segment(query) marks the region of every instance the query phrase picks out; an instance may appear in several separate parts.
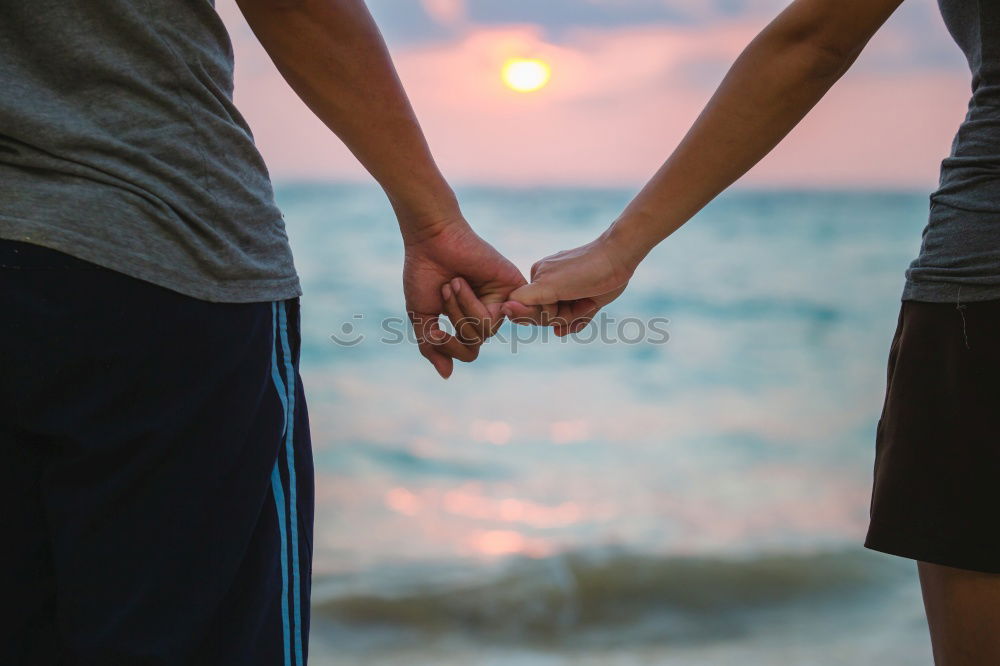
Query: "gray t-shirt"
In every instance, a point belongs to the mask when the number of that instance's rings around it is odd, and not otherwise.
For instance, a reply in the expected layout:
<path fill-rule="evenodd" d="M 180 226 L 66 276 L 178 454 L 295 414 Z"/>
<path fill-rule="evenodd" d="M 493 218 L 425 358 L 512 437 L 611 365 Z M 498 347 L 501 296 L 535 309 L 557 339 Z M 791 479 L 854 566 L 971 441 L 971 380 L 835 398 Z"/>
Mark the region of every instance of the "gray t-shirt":
<path fill-rule="evenodd" d="M 967 115 L 954 140 L 950 156 L 942 162 L 939 188 L 931 195 L 930 213 L 919 256 L 909 267 L 903 300 L 950 302 L 1000 299 L 1000 0 L 938 0 L 947 28 L 967 57 L 972 76 L 972 93 Z"/>
<path fill-rule="evenodd" d="M 230 40 L 211 0 L 0 0 L 0 237 L 45 246 L 200 299 L 223 302 L 267 301 L 295 297 L 300 290 L 281 214 L 275 204 L 269 176 L 248 127 L 233 104 L 233 55 Z"/>

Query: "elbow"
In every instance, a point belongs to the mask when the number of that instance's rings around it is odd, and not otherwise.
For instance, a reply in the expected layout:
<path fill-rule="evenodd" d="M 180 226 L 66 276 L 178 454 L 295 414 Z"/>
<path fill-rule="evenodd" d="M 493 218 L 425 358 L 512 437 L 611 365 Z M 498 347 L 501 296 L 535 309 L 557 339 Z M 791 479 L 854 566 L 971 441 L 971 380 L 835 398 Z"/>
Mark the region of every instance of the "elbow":
<path fill-rule="evenodd" d="M 809 40 L 798 45 L 799 50 L 802 54 L 802 60 L 810 75 L 819 78 L 827 78 L 838 79 L 850 68 L 860 54 L 862 48 L 853 48 L 823 40 Z"/>
<path fill-rule="evenodd" d="M 837 29 L 834 21 L 822 20 L 823 17 L 813 16 L 806 19 L 794 20 L 800 17 L 790 17 L 785 21 L 779 21 L 772 25 L 776 32 L 773 36 L 779 48 L 801 65 L 810 77 L 838 79 L 854 62 L 860 54 L 867 40 L 857 40 Z"/>

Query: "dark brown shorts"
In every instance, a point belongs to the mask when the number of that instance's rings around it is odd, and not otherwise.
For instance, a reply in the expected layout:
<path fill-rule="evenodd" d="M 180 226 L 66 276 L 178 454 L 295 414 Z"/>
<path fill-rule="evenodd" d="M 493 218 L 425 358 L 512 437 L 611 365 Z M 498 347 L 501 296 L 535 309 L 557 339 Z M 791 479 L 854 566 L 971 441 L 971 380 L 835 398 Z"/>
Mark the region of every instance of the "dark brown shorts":
<path fill-rule="evenodd" d="M 904 301 L 889 356 L 886 397 L 876 436 L 876 457 L 870 526 L 865 545 L 874 550 L 922 561 L 983 572 L 1000 573 L 1000 301 L 972 302 L 963 305 Z"/>

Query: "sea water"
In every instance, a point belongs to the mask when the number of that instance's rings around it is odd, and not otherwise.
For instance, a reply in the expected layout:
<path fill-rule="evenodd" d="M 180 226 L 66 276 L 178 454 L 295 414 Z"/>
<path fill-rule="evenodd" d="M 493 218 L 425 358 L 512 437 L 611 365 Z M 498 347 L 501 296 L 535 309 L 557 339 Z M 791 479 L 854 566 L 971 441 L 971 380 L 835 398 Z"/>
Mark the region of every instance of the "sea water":
<path fill-rule="evenodd" d="M 507 323 L 473 365 L 458 365 L 452 379 L 442 382 L 403 332 L 402 245 L 388 204 L 379 190 L 364 186 L 285 182 L 277 190 L 303 282 L 303 373 L 312 425 L 317 481 L 312 644 L 313 664 L 881 664 L 931 664 L 913 564 L 861 549 L 869 505 L 874 430 L 884 396 L 886 355 L 896 322 L 905 267 L 916 254 L 927 213 L 926 195 L 912 192 L 737 191 L 725 194 L 648 256 L 623 296 L 605 309 L 603 327 L 565 341 Z M 541 256 L 590 241 L 619 214 L 631 193 L 617 190 L 464 188 L 459 195 L 472 226 L 525 271 Z"/>

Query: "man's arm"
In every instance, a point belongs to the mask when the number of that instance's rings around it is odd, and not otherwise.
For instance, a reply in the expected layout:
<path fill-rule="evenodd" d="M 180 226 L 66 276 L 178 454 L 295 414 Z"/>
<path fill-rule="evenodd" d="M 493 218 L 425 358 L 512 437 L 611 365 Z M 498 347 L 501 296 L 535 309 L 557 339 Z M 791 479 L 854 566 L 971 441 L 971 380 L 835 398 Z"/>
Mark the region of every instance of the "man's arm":
<path fill-rule="evenodd" d="M 875 33 L 903 0 L 796 0 L 762 31 L 741 54 L 695 123 L 671 156 L 604 235 L 589 245 L 543 259 L 532 271 L 533 284 L 517 291 L 511 298 L 522 304 L 533 305 L 591 297 L 601 306 L 619 294 L 641 260 L 658 244 L 764 157 L 789 133 L 848 69 Z M 537 318 L 537 311 L 518 307 L 518 303 L 511 303 L 508 310 L 518 317 Z"/>
<path fill-rule="evenodd" d="M 420 234 L 432 229 L 439 221 L 453 219 L 458 211 L 457 199 L 435 163 L 379 31 L 363 0 L 237 0 L 244 16 L 283 77 L 320 120 L 336 134 L 383 187 L 400 218 L 403 234 Z"/>
<path fill-rule="evenodd" d="M 497 320 L 501 303 L 511 291 L 525 282 L 519 271 L 473 232 L 462 216 L 456 197 L 435 163 L 376 24 L 362 0 L 237 0 L 245 18 L 285 79 L 312 111 L 337 135 L 384 188 L 398 219 L 407 252 L 404 278 L 407 306 L 416 329 L 422 354 L 430 360 L 441 375 L 447 377 L 452 371 L 452 358 L 467 361 L 475 359 L 481 339 L 463 342 L 442 333 L 436 324 L 443 307 L 441 285 L 462 274 Z M 484 335 L 496 326 L 496 320 L 483 330 Z"/>

